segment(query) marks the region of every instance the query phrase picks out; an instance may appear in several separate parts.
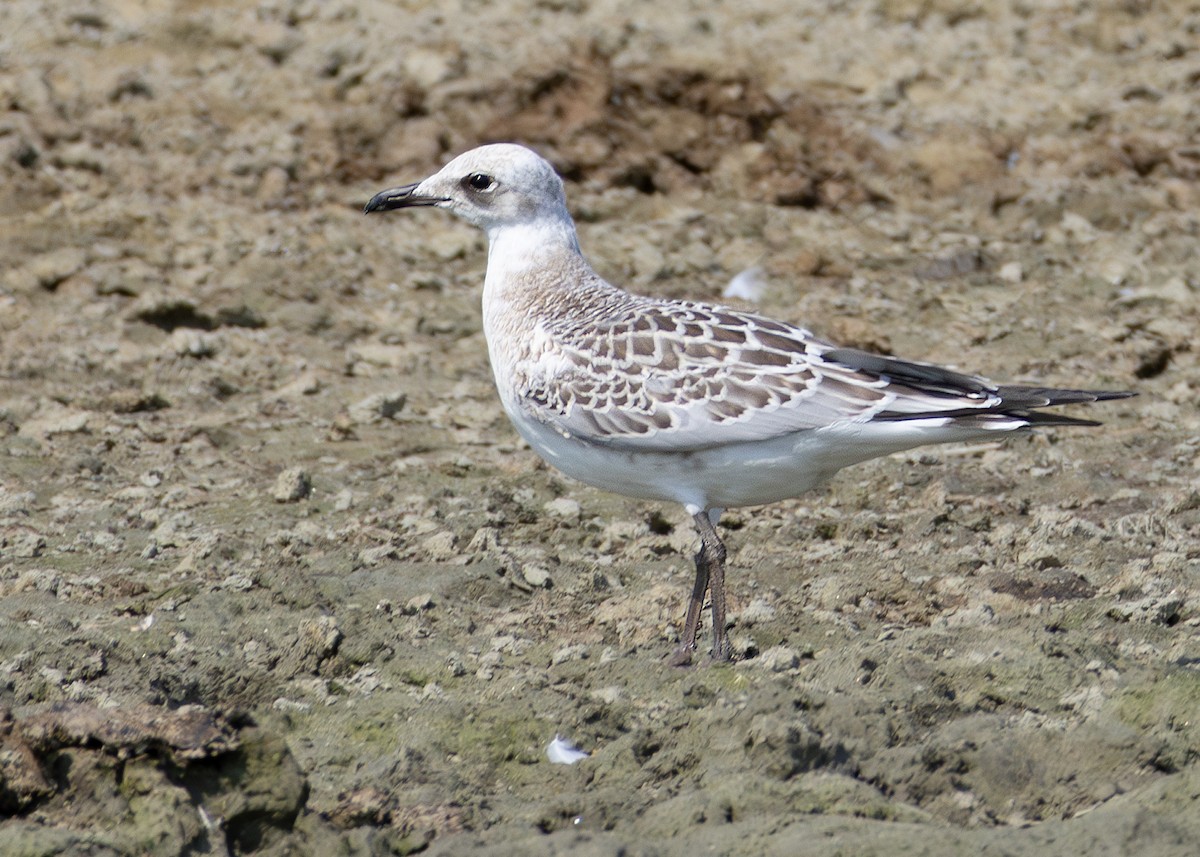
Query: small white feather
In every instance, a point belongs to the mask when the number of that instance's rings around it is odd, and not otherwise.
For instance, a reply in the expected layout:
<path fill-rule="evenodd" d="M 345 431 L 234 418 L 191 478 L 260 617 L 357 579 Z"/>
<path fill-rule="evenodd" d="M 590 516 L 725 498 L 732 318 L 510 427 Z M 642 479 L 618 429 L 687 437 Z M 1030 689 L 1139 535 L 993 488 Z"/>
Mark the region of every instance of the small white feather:
<path fill-rule="evenodd" d="M 760 266 L 753 266 L 738 273 L 730 280 L 723 292 L 723 297 L 740 299 L 752 302 L 756 302 L 761 299 L 767 285 L 764 269 Z"/>
<path fill-rule="evenodd" d="M 588 753 L 580 750 L 572 743 L 562 738 L 557 733 L 546 749 L 547 757 L 552 764 L 559 764 L 572 765 L 588 757 Z"/>

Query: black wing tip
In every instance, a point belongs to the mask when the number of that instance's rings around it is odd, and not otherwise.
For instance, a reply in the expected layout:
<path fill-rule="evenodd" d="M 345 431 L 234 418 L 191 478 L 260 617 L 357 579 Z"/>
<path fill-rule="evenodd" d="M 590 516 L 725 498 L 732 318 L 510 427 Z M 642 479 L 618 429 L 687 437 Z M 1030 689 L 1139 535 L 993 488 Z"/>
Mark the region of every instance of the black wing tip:
<path fill-rule="evenodd" d="M 1100 421 L 1071 417 L 1055 413 L 1049 413 L 1036 411 L 1007 414 L 1023 420 L 1028 427 L 1046 427 L 1061 426 L 1084 427 L 1098 427 L 1104 424 Z"/>
<path fill-rule="evenodd" d="M 965 425 L 972 422 L 981 423 L 999 418 L 1020 421 L 1024 425 L 1013 427 L 1009 430 L 1060 426 L 1083 427 L 1096 427 L 1104 425 L 1101 421 L 1071 417 L 1056 413 L 1018 409 L 1010 410 L 980 410 L 967 408 L 951 411 L 914 413 L 884 412 L 877 415 L 872 419 L 882 422 L 902 422 L 937 418 L 953 420 L 956 424 Z"/>
<path fill-rule="evenodd" d="M 871 353 L 852 348 L 833 348 L 821 353 L 821 359 L 854 370 L 889 379 L 903 385 L 911 385 L 923 393 L 950 398 L 969 396 L 997 395 L 1001 399 L 992 410 L 1002 412 L 1008 409 L 1027 409 L 1123 399 L 1138 395 L 1132 391 L 1070 389 L 1018 384 L 996 384 L 979 376 L 965 374 L 937 365 L 904 360 Z"/>
<path fill-rule="evenodd" d="M 898 383 L 912 386 L 930 394 L 951 397 L 970 395 L 992 394 L 996 391 L 995 386 L 983 378 L 958 372 L 938 365 L 879 355 L 852 348 L 833 348 L 819 354 L 822 360 L 838 364 L 849 369 L 892 380 Z"/>
<path fill-rule="evenodd" d="M 1135 397 L 1140 394 L 1135 391 L 1087 391 L 1094 395 L 1094 401 L 1120 400 Z"/>
<path fill-rule="evenodd" d="M 944 418 L 966 422 L 971 420 L 997 417 L 1020 420 L 1028 427 L 1072 426 L 1077 427 L 1096 427 L 1104 424 L 1099 421 L 1072 417 L 1053 412 L 1044 412 L 1041 408 L 1126 399 L 1139 394 L 1132 391 L 1086 390 L 1013 386 L 1004 386 L 996 390 L 1001 399 L 990 407 L 970 407 L 913 413 L 885 411 L 875 416 L 875 420 L 897 422 L 919 419 Z"/>
<path fill-rule="evenodd" d="M 1028 386 L 1022 385 L 1000 385 L 995 392 L 1000 396 L 999 409 L 1010 408 L 1036 408 L 1126 399 L 1138 395 L 1134 391 L 1088 390 Z"/>

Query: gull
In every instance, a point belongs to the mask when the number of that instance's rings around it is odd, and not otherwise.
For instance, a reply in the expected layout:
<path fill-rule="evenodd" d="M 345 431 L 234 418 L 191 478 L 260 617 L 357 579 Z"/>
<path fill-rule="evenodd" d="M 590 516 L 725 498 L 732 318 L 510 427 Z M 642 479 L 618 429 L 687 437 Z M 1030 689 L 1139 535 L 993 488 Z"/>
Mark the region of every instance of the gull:
<path fill-rule="evenodd" d="M 550 163 L 525 146 L 495 143 L 466 151 L 424 181 L 380 191 L 365 205 L 365 213 L 420 207 L 445 209 L 487 232 L 488 256 L 482 295 L 484 333 L 500 401 L 518 433 L 548 463 L 578 481 L 629 497 L 681 503 L 693 520 L 701 542 L 680 642 L 668 661 L 679 666 L 691 664 L 706 596 L 711 593 L 712 661 L 728 661 L 733 654 L 726 632 L 725 547 L 715 528 L 724 509 L 773 503 L 802 494 L 849 465 L 927 444 L 979 441 L 1042 426 L 1095 426 L 1099 423 L 1037 410 L 1045 407 L 1126 398 L 1131 392 L 1007 385 L 933 365 L 839 347 L 798 326 L 721 305 L 632 295 L 599 277 L 582 255 L 560 177 Z"/>

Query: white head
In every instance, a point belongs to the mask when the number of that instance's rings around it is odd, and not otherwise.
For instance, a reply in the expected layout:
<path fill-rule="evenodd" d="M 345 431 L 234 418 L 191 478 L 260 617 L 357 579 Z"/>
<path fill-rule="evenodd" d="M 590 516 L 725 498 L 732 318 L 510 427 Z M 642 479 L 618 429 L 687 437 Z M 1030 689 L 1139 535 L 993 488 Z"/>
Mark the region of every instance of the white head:
<path fill-rule="evenodd" d="M 411 207 L 429 206 L 443 208 L 484 229 L 492 239 L 504 228 L 516 226 L 546 226 L 566 224 L 572 235 L 574 231 L 566 206 L 563 182 L 550 163 L 528 148 L 513 144 L 492 144 L 473 149 L 456 157 L 437 173 L 421 182 L 385 190 L 375 195 L 366 205 L 365 213 Z"/>

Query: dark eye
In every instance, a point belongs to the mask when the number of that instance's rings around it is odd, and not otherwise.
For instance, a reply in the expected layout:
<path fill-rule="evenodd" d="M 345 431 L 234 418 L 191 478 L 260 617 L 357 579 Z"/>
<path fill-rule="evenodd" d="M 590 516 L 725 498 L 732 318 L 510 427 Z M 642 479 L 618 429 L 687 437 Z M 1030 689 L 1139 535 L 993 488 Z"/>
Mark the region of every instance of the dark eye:
<path fill-rule="evenodd" d="M 466 186 L 477 191 L 486 191 L 491 189 L 496 185 L 495 181 L 491 176 L 480 173 L 474 173 L 465 177 L 463 182 Z"/>

